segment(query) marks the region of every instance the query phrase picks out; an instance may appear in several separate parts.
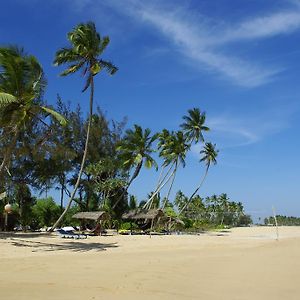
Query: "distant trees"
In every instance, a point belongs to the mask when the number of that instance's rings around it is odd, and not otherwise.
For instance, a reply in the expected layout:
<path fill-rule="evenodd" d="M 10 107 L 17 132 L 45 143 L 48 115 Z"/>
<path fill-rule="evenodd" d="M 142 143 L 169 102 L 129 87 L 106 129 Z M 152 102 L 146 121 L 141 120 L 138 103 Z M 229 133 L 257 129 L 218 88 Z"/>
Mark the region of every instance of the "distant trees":
<path fill-rule="evenodd" d="M 300 219 L 299 217 L 287 216 L 280 215 L 276 215 L 277 222 L 279 226 L 300 226 Z M 264 223 L 265 225 L 269 225 L 270 224 L 275 225 L 275 221 L 273 216 L 271 216 L 269 217 L 264 219 Z"/>
<path fill-rule="evenodd" d="M 190 199 L 184 195 L 180 190 L 176 195 L 174 203 L 176 206 L 178 211 L 182 212 L 181 216 L 189 226 L 197 228 L 208 226 L 239 226 L 248 225 L 252 223 L 250 216 L 246 215 L 244 211 L 243 205 L 239 202 L 230 201 L 226 194 L 216 195 L 211 196 L 204 199 L 197 195 Z M 182 210 L 183 207 L 186 207 L 186 209 Z M 187 207 L 187 202 L 189 204 Z"/>

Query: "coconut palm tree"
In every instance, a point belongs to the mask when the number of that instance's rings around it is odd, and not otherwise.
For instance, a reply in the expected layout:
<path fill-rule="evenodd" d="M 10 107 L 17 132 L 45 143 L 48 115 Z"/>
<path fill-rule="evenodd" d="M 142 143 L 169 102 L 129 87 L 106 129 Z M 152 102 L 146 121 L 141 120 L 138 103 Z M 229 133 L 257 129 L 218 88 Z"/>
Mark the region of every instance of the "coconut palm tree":
<path fill-rule="evenodd" d="M 216 149 L 216 144 L 213 144 L 209 142 L 206 142 L 204 148 L 199 152 L 204 155 L 202 157 L 199 162 L 203 162 L 204 161 L 206 165 L 206 168 L 205 173 L 200 183 L 191 196 L 186 204 L 181 210 L 179 213 L 179 215 L 186 209 L 190 202 L 196 194 L 198 192 L 207 176 L 209 168 L 210 168 L 211 164 L 215 164 L 214 165 L 218 162 L 217 161 L 216 159 L 219 151 L 217 150 Z"/>
<path fill-rule="evenodd" d="M 164 161 L 163 163 L 163 167 L 172 166 L 168 171 L 172 170 L 173 173 L 167 172 L 168 178 L 166 174 L 159 184 L 157 188 L 144 206 L 145 207 L 151 207 L 152 201 L 158 192 L 172 179 L 171 184 L 164 202 L 162 208 L 164 208 L 166 204 L 174 182 L 179 165 L 185 166 L 185 160 L 187 152 L 190 148 L 190 145 L 186 143 L 185 137 L 182 131 L 178 131 L 170 133 L 163 132 L 163 140 L 161 139 L 159 144 L 160 150 L 160 157 L 162 157 Z"/>
<path fill-rule="evenodd" d="M 218 198 L 219 205 L 221 216 L 222 214 L 221 218 L 220 225 L 223 225 L 224 221 L 225 215 L 229 215 L 229 207 L 230 209 L 229 202 L 229 198 L 228 198 L 226 193 L 222 193 Z"/>
<path fill-rule="evenodd" d="M 183 117 L 183 118 L 185 122 L 184 123 L 180 125 L 186 137 L 187 141 L 187 142 L 194 143 L 192 142 L 198 143 L 199 141 L 204 142 L 204 140 L 203 131 L 207 131 L 206 132 L 210 130 L 205 124 L 206 117 L 205 112 L 201 113 L 199 108 L 195 108 L 188 110 L 188 115 Z"/>
<path fill-rule="evenodd" d="M 120 160 L 123 161 L 123 165 L 124 169 L 128 171 L 133 167 L 135 168 L 131 177 L 128 182 L 123 194 L 127 191 L 129 187 L 132 183 L 138 176 L 140 172 L 143 165 L 147 168 L 151 168 L 153 166 L 158 169 L 157 163 L 150 155 L 155 151 L 152 149 L 152 145 L 157 138 L 158 134 L 151 135 L 151 130 L 147 127 L 144 131 L 141 126 L 134 124 L 134 130 L 128 129 L 124 137 L 120 142 L 117 148 L 120 154 L 119 155 Z M 116 207 L 119 201 L 116 201 L 112 208 L 113 209 Z"/>
<path fill-rule="evenodd" d="M 29 127 L 34 118 L 48 127 L 43 118 L 49 115 L 53 117 L 63 125 L 67 124 L 65 118 L 61 115 L 48 107 L 42 105 L 41 100 L 46 84 L 43 69 L 35 57 L 26 54 L 22 48 L 14 47 L 8 47 L 4 48 L 0 48 L 0 125 L 2 136 L 8 141 L 6 150 L 3 154 L 3 159 L 0 168 L 0 174 L 6 168 L 11 156 L 16 143 L 19 137 L 20 131 Z"/>
<path fill-rule="evenodd" d="M 86 82 L 82 91 L 83 93 L 90 87 L 89 114 L 89 118 L 85 146 L 79 173 L 72 193 L 65 210 L 51 229 L 52 232 L 59 224 L 69 209 L 74 198 L 80 182 L 86 159 L 88 148 L 88 144 L 93 112 L 94 88 L 94 77 L 103 70 L 106 70 L 111 76 L 117 71 L 117 67 L 111 63 L 100 58 L 100 55 L 104 52 L 110 41 L 108 36 L 101 37 L 97 31 L 94 23 L 89 22 L 87 23 L 81 23 L 74 28 L 67 36 L 71 46 L 62 48 L 56 52 L 54 63 L 57 67 L 58 66 L 67 64 L 67 69 L 59 75 L 66 76 L 81 71 L 84 77 L 86 77 Z"/>

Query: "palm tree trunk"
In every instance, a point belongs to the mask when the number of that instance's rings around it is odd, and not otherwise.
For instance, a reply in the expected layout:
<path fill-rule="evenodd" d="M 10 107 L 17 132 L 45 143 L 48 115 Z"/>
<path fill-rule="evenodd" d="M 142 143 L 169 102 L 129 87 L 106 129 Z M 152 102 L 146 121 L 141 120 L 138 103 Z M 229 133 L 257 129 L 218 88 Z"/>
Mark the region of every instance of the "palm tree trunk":
<path fill-rule="evenodd" d="M 172 163 L 172 164 L 165 175 L 163 176 L 165 177 L 161 178 L 163 173 L 163 171 L 165 168 L 165 166 L 164 166 L 162 171 L 159 177 L 158 183 L 153 195 L 153 199 L 155 195 L 160 191 L 163 186 L 161 188 L 161 186 L 169 174 L 172 169 L 172 167 L 173 167 L 175 163 Z M 152 199 L 151 197 L 143 207 L 144 208 L 146 208 Z M 172 175 L 168 178 L 167 182 L 168 182 L 170 177 L 172 177 Z M 151 206 L 152 202 L 150 205 Z"/>
<path fill-rule="evenodd" d="M 16 129 L 16 131 L 10 143 L 6 152 L 4 155 L 3 160 L 0 166 L 0 173 L 1 175 L 8 162 L 12 154 L 13 150 L 14 149 L 17 142 L 17 141 L 19 134 L 19 129 Z"/>
<path fill-rule="evenodd" d="M 205 180 L 208 173 L 209 168 L 209 164 L 206 169 L 205 173 L 199 185 L 190 197 L 186 204 L 187 205 L 183 205 L 185 206 L 180 210 L 179 215 L 181 215 L 183 211 L 187 208 L 190 203 L 192 199 L 196 194 L 199 190 L 203 184 L 203 183 Z"/>
<path fill-rule="evenodd" d="M 167 194 L 166 199 L 163 204 L 162 209 L 164 209 L 168 201 L 170 194 L 171 191 L 176 177 L 177 171 L 177 161 L 176 163 L 174 173 L 172 181 L 170 185 L 170 187 Z"/>
<path fill-rule="evenodd" d="M 141 170 L 143 162 L 143 160 L 141 160 L 138 164 L 130 180 L 129 181 L 128 186 L 127 184 L 126 191 L 127 191 L 129 187 L 134 180 L 136 178 L 137 178 Z"/>
<path fill-rule="evenodd" d="M 61 212 L 63 212 L 63 207 L 64 193 L 64 184 L 65 183 L 61 182 L 61 191 L 60 202 Z"/>
<path fill-rule="evenodd" d="M 127 186 L 122 193 L 118 199 L 114 204 L 112 207 L 112 210 L 115 209 L 115 208 L 120 201 L 128 190 L 129 187 L 134 180 L 139 174 L 142 167 L 143 161 L 143 160 L 140 162 L 139 162 Z"/>
<path fill-rule="evenodd" d="M 155 192 L 164 181 L 167 177 L 171 171 L 173 167 L 175 164 L 175 163 L 174 161 L 166 173 L 163 177 L 162 179 L 162 176 L 163 172 L 166 167 L 164 166 L 162 171 L 159 177 L 158 183 Z"/>
<path fill-rule="evenodd" d="M 92 121 L 93 109 L 94 86 L 93 76 L 91 76 L 90 81 L 91 79 L 90 86 L 91 84 L 90 101 L 89 118 L 87 130 L 87 134 L 85 143 L 85 147 L 79 172 L 77 180 L 75 184 L 73 192 L 72 191 L 71 196 L 65 209 L 61 215 L 55 223 L 50 230 L 50 232 L 53 232 L 55 228 L 59 226 L 65 215 L 68 211 L 71 206 L 73 200 L 80 183 L 81 178 L 85 164 L 86 159 L 87 155 L 89 138 L 90 134 L 90 130 Z"/>
<path fill-rule="evenodd" d="M 175 167 L 173 171 L 170 175 L 165 181 L 166 182 L 161 182 L 161 184 L 155 191 L 148 200 L 143 207 L 145 210 L 148 206 L 151 207 L 152 202 L 154 198 L 159 192 L 169 181 L 172 177 L 176 171 L 176 169 Z"/>

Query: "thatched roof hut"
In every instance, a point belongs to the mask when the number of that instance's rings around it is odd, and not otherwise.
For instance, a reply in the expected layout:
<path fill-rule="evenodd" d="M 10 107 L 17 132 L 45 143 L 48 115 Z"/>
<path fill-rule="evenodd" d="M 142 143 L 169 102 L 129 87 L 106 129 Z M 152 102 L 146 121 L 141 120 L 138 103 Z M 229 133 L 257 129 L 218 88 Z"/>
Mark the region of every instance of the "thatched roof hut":
<path fill-rule="evenodd" d="M 132 210 L 122 215 L 122 219 L 129 219 L 134 220 L 145 219 L 152 220 L 156 218 L 163 217 L 164 215 L 163 211 L 160 209 L 143 209 L 139 208 L 139 209 Z"/>
<path fill-rule="evenodd" d="M 97 224 L 99 221 L 108 220 L 110 217 L 108 213 L 104 211 L 95 211 L 91 212 L 81 212 L 77 213 L 71 217 L 74 218 L 84 220 L 92 220 L 96 221 Z"/>

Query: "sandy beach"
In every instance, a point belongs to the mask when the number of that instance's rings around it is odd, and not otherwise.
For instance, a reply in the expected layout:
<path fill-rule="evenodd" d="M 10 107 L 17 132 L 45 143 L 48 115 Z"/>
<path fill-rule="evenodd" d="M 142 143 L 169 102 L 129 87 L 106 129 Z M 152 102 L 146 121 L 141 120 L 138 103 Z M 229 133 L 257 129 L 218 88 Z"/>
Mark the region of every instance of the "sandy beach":
<path fill-rule="evenodd" d="M 229 300 L 258 299 L 299 299 L 300 295 L 300 227 L 279 227 L 279 241 L 277 241 L 275 227 L 252 227 L 250 228 L 236 228 L 219 232 L 213 232 L 195 235 L 145 236 L 126 236 L 116 235 L 97 237 L 89 237 L 85 240 L 77 240 L 63 239 L 55 235 L 35 234 L 15 234 L 11 235 L 0 233 L 1 262 L 0 277 L 1 299 L 41 299 L 45 300 L 52 299 L 72 300 L 81 299 L 221 299 Z"/>

